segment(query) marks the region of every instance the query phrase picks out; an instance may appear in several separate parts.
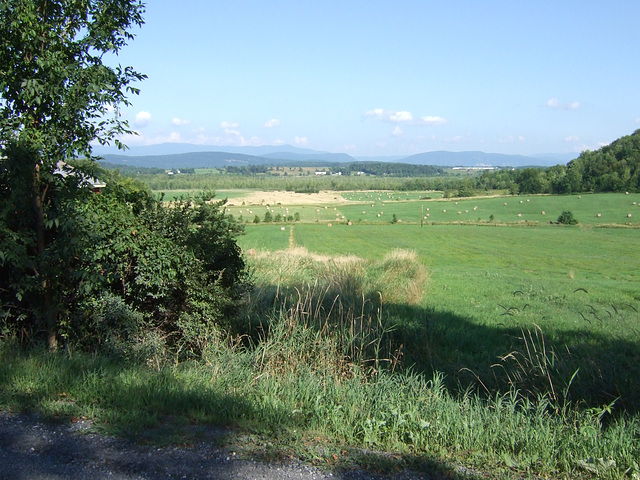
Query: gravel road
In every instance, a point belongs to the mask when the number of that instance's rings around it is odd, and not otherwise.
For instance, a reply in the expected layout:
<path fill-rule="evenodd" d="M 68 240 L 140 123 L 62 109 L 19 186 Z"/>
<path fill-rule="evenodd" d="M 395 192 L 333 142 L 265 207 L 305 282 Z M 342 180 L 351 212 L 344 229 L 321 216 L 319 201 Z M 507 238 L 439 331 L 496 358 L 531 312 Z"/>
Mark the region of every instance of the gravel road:
<path fill-rule="evenodd" d="M 233 453 L 215 446 L 215 442 L 205 441 L 188 447 L 139 445 L 123 439 L 88 432 L 89 425 L 82 421 L 68 424 L 43 423 L 35 416 L 0 412 L 0 480 L 101 480 L 204 479 L 309 480 L 342 479 L 346 480 L 385 479 L 390 478 L 359 470 L 344 472 L 326 472 L 296 461 L 280 464 L 267 463 L 237 458 Z M 435 479 L 429 475 L 405 472 L 393 476 L 393 480 L 404 480 Z"/>

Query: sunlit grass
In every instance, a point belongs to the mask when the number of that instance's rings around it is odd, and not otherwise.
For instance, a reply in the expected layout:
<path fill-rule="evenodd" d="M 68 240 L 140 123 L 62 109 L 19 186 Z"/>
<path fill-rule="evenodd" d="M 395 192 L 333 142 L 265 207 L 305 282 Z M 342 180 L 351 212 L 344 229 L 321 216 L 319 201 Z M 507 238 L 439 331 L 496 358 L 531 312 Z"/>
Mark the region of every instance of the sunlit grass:
<path fill-rule="evenodd" d="M 146 364 L 78 353 L 20 352 L 7 343 L 0 346 L 0 408 L 33 411 L 62 418 L 87 417 L 101 430 L 138 437 L 159 426 L 213 424 L 233 427 L 228 442 L 243 442 L 247 435 L 259 438 L 257 452 L 268 444 L 274 455 L 294 455 L 326 464 L 348 455 L 349 462 L 370 463 L 375 451 L 392 452 L 391 468 L 439 460 L 459 462 L 488 473 L 489 477 L 635 478 L 639 477 L 640 345 L 640 244 L 636 228 L 601 228 L 610 218 L 634 206 L 632 195 L 587 195 L 562 197 L 519 197 L 440 201 L 424 200 L 424 212 L 434 213 L 424 225 L 408 218 L 423 208 L 423 200 L 376 200 L 350 208 L 381 213 L 375 222 L 355 221 L 347 226 L 348 206 L 300 206 L 301 222 L 249 225 L 240 240 L 256 287 L 248 296 L 248 307 L 234 325 L 239 336 L 219 335 L 199 362 L 175 364 L 171 358 Z M 547 224 L 563 210 L 571 210 L 582 224 L 572 228 Z M 461 226 L 434 212 L 455 207 L 454 219 L 480 217 Z M 403 222 L 391 224 L 388 220 L 394 212 Z"/>

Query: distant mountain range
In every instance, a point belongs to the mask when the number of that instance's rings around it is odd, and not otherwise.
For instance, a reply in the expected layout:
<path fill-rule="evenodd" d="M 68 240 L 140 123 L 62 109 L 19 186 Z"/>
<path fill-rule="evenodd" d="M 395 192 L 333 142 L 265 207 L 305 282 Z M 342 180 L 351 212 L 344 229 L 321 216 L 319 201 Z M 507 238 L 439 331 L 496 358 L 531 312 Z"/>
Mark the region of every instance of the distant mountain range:
<path fill-rule="evenodd" d="M 94 153 L 103 157 L 105 161 L 114 164 L 168 169 L 175 168 L 219 168 L 229 166 L 304 164 L 321 166 L 333 163 L 337 164 L 364 161 L 399 163 L 418 165 L 431 165 L 447 167 L 478 167 L 483 166 L 506 167 L 549 166 L 566 163 L 578 157 L 578 154 L 548 154 L 531 156 L 499 154 L 476 151 L 461 152 L 439 151 L 427 152 L 409 156 L 367 157 L 353 157 L 345 153 L 332 153 L 300 148 L 289 145 L 266 146 L 227 147 L 170 143 L 140 147 L 133 147 L 125 152 L 119 151 L 113 148 L 96 147 Z"/>

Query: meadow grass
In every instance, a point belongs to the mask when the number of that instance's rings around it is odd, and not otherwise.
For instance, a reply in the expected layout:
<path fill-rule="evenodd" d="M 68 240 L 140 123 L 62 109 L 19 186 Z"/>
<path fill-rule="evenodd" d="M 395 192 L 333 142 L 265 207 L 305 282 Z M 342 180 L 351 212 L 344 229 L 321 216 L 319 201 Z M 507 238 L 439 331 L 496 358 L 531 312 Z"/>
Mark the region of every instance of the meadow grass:
<path fill-rule="evenodd" d="M 356 465 L 391 471 L 406 467 L 433 470 L 448 478 L 473 478 L 456 472 L 452 464 L 461 463 L 493 478 L 513 478 L 525 475 L 561 478 L 635 478 L 640 472 L 638 466 L 640 422 L 637 417 L 607 418 L 606 408 L 583 411 L 566 406 L 558 413 L 556 405 L 544 394 L 531 402 L 514 389 L 484 399 L 469 392 L 454 396 L 446 387 L 439 373 L 430 378 L 410 372 L 392 374 L 386 369 L 373 369 L 371 359 L 361 358 L 357 361 L 344 355 L 341 335 L 315 328 L 308 319 L 314 315 L 311 304 L 296 304 L 272 320 L 270 330 L 252 349 L 226 340 L 211 347 L 201 362 L 151 366 L 110 357 L 48 353 L 44 351 L 21 352 L 6 344 L 0 349 L 0 405 L 5 409 L 34 411 L 51 418 L 91 420 L 98 431 L 143 440 L 186 444 L 206 440 L 206 424 L 230 427 L 224 437 L 215 440 L 241 453 L 266 459 L 295 457 L 339 469 Z"/>
<path fill-rule="evenodd" d="M 424 297 L 418 305 L 383 297 L 390 324 L 397 329 L 398 342 L 403 343 L 406 362 L 428 372 L 446 371 L 450 385 L 461 382 L 467 386 L 479 377 L 486 383 L 498 374 L 493 366 L 514 349 L 524 346 L 524 332 L 540 328 L 549 344 L 566 357 L 562 372 L 563 382 L 568 383 L 577 368 L 582 370 L 573 383 L 574 396 L 582 401 L 608 403 L 619 397 L 619 408 L 639 409 L 640 392 L 632 377 L 640 374 L 636 365 L 640 348 L 640 325 L 637 311 L 640 307 L 640 296 L 638 292 L 640 247 L 636 230 L 553 226 L 523 228 L 458 225 L 370 225 L 334 226 L 297 224 L 288 227 L 286 232 L 273 231 L 283 244 L 285 239 L 320 255 L 339 257 L 349 255 L 373 261 L 382 259 L 396 248 L 415 251 L 417 262 L 426 267 L 429 279 Z M 248 228 L 240 243 L 255 246 L 266 227 Z M 288 254 L 286 250 L 271 256 L 272 265 L 282 265 Z M 313 281 L 317 276 L 299 269 L 296 282 Z M 249 261 L 257 271 L 266 271 L 269 262 L 262 261 L 257 265 L 251 256 Z M 603 369 L 614 369 L 619 375 L 604 373 Z M 281 278 L 272 281 L 272 285 L 281 285 Z"/>
<path fill-rule="evenodd" d="M 640 194 L 592 194 L 557 196 L 543 195 L 482 197 L 458 199 L 443 199 L 435 192 L 342 192 L 338 200 L 332 203 L 313 205 L 287 205 L 290 211 L 298 211 L 302 222 L 319 222 L 377 224 L 391 223 L 394 214 L 401 223 L 428 224 L 456 223 L 489 224 L 538 225 L 556 221 L 563 211 L 570 210 L 582 225 L 607 226 L 616 225 L 637 227 L 640 223 Z M 255 214 L 262 218 L 267 209 L 264 205 L 254 205 Z M 237 217 L 242 208 L 234 207 L 228 210 Z M 285 205 L 279 205 L 275 211 L 284 210 Z M 246 221 L 251 221 L 253 216 L 244 215 Z"/>
<path fill-rule="evenodd" d="M 0 409 L 33 411 L 62 419 L 88 417 L 100 431 L 155 440 L 153 431 L 182 443 L 197 441 L 205 424 L 231 426 L 225 441 L 248 453 L 280 458 L 292 455 L 321 464 L 344 467 L 356 464 L 394 471 L 397 467 L 440 468 L 442 477 L 465 478 L 450 466 L 452 462 L 472 467 L 493 478 L 531 477 L 636 479 L 640 477 L 640 318 L 639 268 L 640 244 L 636 228 L 605 228 L 598 222 L 586 224 L 580 218 L 596 218 L 594 211 L 617 212 L 632 196 L 606 195 L 583 208 L 588 197 L 534 197 L 548 208 L 570 209 L 582 223 L 574 228 L 526 221 L 468 222 L 403 223 L 321 223 L 314 215 L 332 218 L 341 207 L 307 206 L 301 223 L 248 225 L 240 240 L 256 286 L 235 326 L 237 335 L 218 336 L 199 362 L 175 363 L 171 358 L 146 363 L 108 356 L 68 352 L 20 351 L 8 341 L 0 343 Z M 477 199 L 478 208 L 499 209 L 507 199 Z M 394 201 L 412 212 L 420 201 Z M 462 200 L 428 202 L 441 205 Z"/>

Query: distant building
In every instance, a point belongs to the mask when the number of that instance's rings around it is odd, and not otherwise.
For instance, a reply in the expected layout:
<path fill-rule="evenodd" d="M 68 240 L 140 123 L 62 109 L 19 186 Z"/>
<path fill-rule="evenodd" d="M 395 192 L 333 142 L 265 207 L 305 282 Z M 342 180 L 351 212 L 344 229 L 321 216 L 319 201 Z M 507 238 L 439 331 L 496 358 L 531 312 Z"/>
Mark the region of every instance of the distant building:
<path fill-rule="evenodd" d="M 102 188 L 106 187 L 106 184 L 92 177 L 85 176 L 83 173 L 76 172 L 74 168 L 70 165 L 63 161 L 59 161 L 56 165 L 56 169 L 53 173 L 65 178 L 70 175 L 81 178 L 80 185 L 86 188 L 95 193 L 100 193 Z"/>

